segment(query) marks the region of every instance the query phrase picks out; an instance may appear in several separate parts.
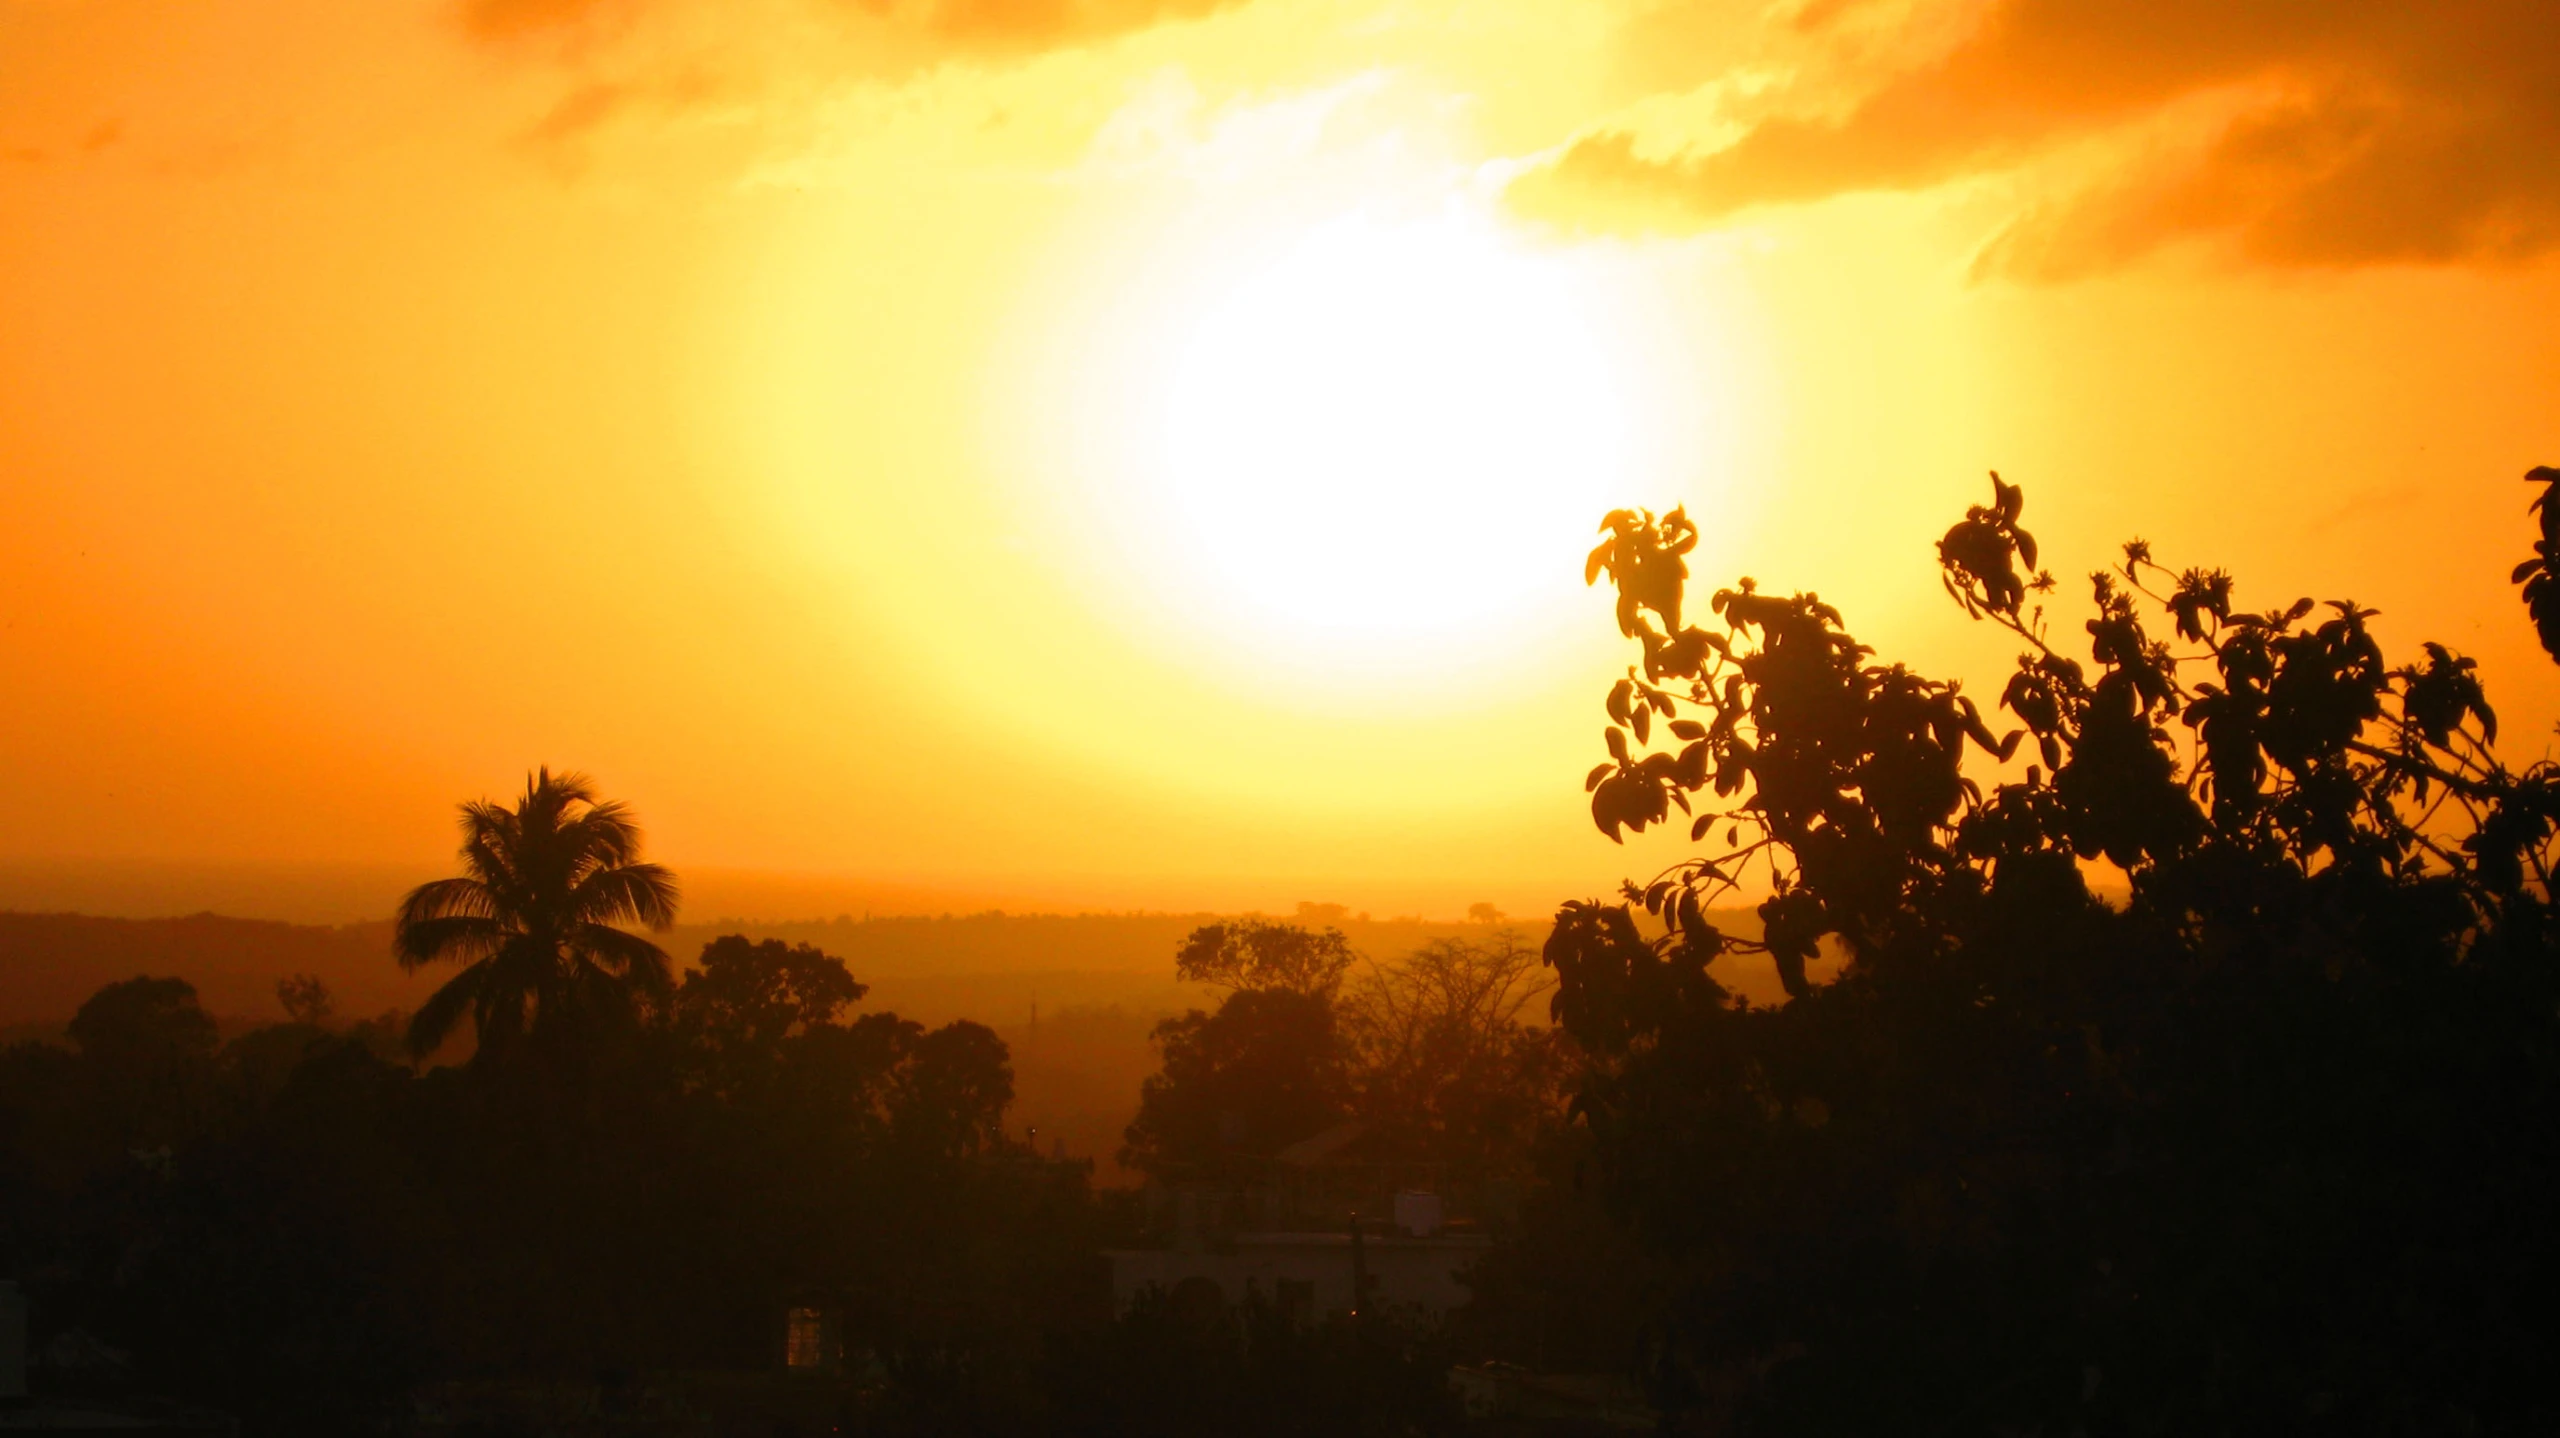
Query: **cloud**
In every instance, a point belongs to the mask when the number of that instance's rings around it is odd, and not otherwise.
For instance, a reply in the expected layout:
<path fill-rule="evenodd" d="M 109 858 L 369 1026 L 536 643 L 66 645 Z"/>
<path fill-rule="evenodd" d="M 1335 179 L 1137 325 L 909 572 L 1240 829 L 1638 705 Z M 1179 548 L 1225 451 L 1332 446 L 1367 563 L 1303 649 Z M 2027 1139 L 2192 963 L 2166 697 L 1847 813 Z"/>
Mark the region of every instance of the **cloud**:
<path fill-rule="evenodd" d="M 711 127 L 793 133 L 826 98 L 852 83 L 900 83 L 955 63 L 999 67 L 1217 13 L 1247 0 L 455 0 L 454 19 L 471 44 L 523 61 L 546 62 L 560 69 L 565 86 L 517 135 L 522 148 L 566 176 L 582 173 L 608 130 L 707 122 Z"/>
<path fill-rule="evenodd" d="M 589 83 L 574 88 L 524 132 L 523 139 L 528 146 L 540 150 L 556 148 L 589 133 L 623 109 L 631 99 L 628 88 L 614 83 Z"/>
<path fill-rule="evenodd" d="M 928 49 L 950 55 L 1028 53 L 1108 39 L 1165 23 L 1204 16 L 1243 0 L 807 0 L 815 14 L 834 13 L 851 31 L 871 27 L 927 38 Z M 669 0 L 463 0 L 459 17 L 466 32 L 480 41 L 503 44 L 538 37 L 580 38 L 600 28 L 645 22 L 651 12 L 678 8 Z"/>
<path fill-rule="evenodd" d="M 1036 51 L 1107 39 L 1165 23 L 1204 17 L 1242 0 L 934 0 L 909 8 L 929 32 L 944 38 L 957 50 L 981 52 Z"/>
<path fill-rule="evenodd" d="M 1549 205 L 1568 195 L 1634 200 L 1702 226 L 1750 206 L 1813 201 L 1858 191 L 1917 190 L 1991 174 L 2022 174 L 2047 196 L 2014 216 L 1982 253 L 1979 272 L 2051 279 L 2123 263 L 2184 237 L 2219 237 L 2253 260 L 2278 266 L 2507 260 L 2560 248 L 2560 5 L 2548 0 L 1997 0 L 1966 35 L 1841 95 L 1814 84 L 1785 87 L 1734 143 L 1713 151 L 1655 151 L 1623 129 L 1587 133 L 1536 177 Z M 1861 7 L 1824 5 L 1795 14 L 1800 29 L 1858 24 Z"/>

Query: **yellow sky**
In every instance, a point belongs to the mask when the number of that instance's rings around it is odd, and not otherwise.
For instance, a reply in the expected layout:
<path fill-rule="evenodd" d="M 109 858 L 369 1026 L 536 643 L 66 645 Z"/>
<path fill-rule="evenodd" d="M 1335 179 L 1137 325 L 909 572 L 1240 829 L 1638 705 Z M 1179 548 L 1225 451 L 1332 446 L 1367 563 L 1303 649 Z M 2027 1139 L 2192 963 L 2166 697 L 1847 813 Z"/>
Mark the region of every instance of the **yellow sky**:
<path fill-rule="evenodd" d="M 2233 567 L 2245 602 L 2342 593 L 2382 608 L 2394 643 L 2436 636 L 2480 656 L 2517 751 L 2539 755 L 2560 700 L 2503 579 L 2527 545 L 2520 471 L 2560 452 L 2560 27 L 2536 4 L 2290 6 L 2076 0 L 1781 4 L 1318 0 L 531 0 L 205 5 L 0 1 L 0 857 L 443 864 L 454 800 L 512 789 L 532 763 L 578 766 L 636 805 L 670 863 L 826 874 L 1058 905 L 1285 905 L 1302 897 L 1447 913 L 1480 896 L 1529 910 L 1672 856 L 1612 849 L 1581 815 L 1608 680 L 1626 658 L 1578 565 L 1601 509 L 1686 502 L 1711 528 L 1700 577 L 1819 589 L 1887 654 L 1991 681 L 2005 655 L 1940 596 L 1928 543 L 2001 469 L 2066 577 L 2138 532 L 2168 559 Z"/>

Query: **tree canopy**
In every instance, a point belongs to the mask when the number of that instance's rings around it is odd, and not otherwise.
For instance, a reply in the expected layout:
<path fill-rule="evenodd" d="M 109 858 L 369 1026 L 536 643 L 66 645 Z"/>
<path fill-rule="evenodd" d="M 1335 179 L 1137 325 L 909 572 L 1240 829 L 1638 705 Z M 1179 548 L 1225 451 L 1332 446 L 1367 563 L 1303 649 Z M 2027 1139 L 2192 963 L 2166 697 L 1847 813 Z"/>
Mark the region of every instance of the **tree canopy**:
<path fill-rule="evenodd" d="M 1139 1112 L 1129 1127 L 1122 1161 L 1165 1176 L 1227 1173 L 1244 1160 L 1266 1157 L 1349 1117 L 1352 1083 L 1330 996 L 1282 988 L 1246 988 L 1229 995 L 1213 1013 L 1196 1010 L 1160 1023 L 1153 1036 L 1164 1066 L 1142 1086 Z"/>
<path fill-rule="evenodd" d="M 1330 996 L 1357 959 L 1343 933 L 1331 926 L 1317 932 L 1299 925 L 1254 919 L 1201 926 L 1186 939 L 1176 956 L 1176 974 L 1180 980 L 1238 990 L 1282 990 L 1312 996 Z"/>
<path fill-rule="evenodd" d="M 1218 1007 L 1167 1019 L 1153 1033 L 1163 1068 L 1145 1081 L 1122 1161 L 1163 1176 L 1235 1175 L 1289 1145 L 1340 1123 L 1359 1119 L 1402 1160 L 1473 1179 L 1522 1167 L 1532 1133 L 1555 1112 L 1566 1059 L 1551 1028 L 1522 1022 L 1522 1011 L 1544 990 L 1536 952 L 1509 930 L 1433 940 L 1394 960 L 1365 960 L 1337 930 L 1245 919 L 1197 928 L 1176 952 L 1178 976 L 1232 986 Z"/>
<path fill-rule="evenodd" d="M 2091 576 L 2081 658 L 2051 633 L 2052 592 L 2017 488 L 1993 476 L 1991 503 L 1971 508 L 1937 545 L 1950 597 L 2021 646 L 1992 718 L 1953 682 L 1878 660 L 1816 594 L 1768 595 L 1747 579 L 1690 604 L 1686 514 L 1612 513 L 1588 571 L 1616 584 L 1618 625 L 1641 656 L 1607 697 L 1609 759 L 1587 776 L 1594 822 L 1613 838 L 1682 816 L 1705 850 L 1606 903 L 1567 904 L 1549 942 L 1559 1019 L 1594 1056 L 1579 1099 L 1605 1189 L 1675 1275 L 1656 1375 L 1665 1399 L 1770 1433 L 1892 1428 L 2148 1431 L 2295 1426 L 2327 1414 L 2444 1431 L 2560 1415 L 2531 1376 L 2555 1357 L 2550 1324 L 2527 1313 L 2560 1258 L 2543 1217 L 2560 1173 L 2560 998 L 2548 885 L 2560 770 L 2496 757 L 2497 723 L 2470 661 L 2435 643 L 2393 665 L 2357 603 L 2300 599 L 2249 611 L 2223 571 L 2167 567 L 2139 540 Z M 1721 955 L 1760 950 L 1794 997 L 1777 1010 L 1742 1006 L 1712 976 Z M 1805 967 L 1824 943 L 1847 957 L 1839 979 L 1817 987 Z M 1758 937 L 1717 913 L 1757 888 Z M 2120 901 L 2092 893 L 2092 872 L 2122 882 Z"/>
<path fill-rule="evenodd" d="M 195 987 L 182 979 L 143 976 L 104 987 L 88 999 L 69 1022 L 67 1033 L 86 1055 L 108 1065 L 161 1070 L 211 1057 L 219 1042 L 215 1023 L 200 1007 Z"/>

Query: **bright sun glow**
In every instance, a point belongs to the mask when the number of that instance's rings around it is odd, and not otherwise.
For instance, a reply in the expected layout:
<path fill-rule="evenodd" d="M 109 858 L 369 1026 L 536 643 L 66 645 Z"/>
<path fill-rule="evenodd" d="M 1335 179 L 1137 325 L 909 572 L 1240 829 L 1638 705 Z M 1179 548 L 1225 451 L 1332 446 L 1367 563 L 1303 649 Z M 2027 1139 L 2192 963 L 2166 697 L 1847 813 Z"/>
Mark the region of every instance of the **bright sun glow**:
<path fill-rule="evenodd" d="M 1456 211 L 1422 220 L 1384 221 L 1354 215 L 1317 228 L 1203 307 L 1175 344 L 1154 404 L 1158 493 L 1193 572 L 1268 627 L 1327 646 L 1416 639 L 1494 620 L 1570 575 L 1574 547 L 1603 507 L 1632 491 L 1626 387 L 1572 270 L 1509 238 L 1483 213 Z"/>
<path fill-rule="evenodd" d="M 1372 704 L 1380 695 L 1516 695 L 1565 652 L 1587 652 L 1593 598 L 1580 576 L 1598 519 L 1616 506 L 1687 504 L 1735 527 L 1725 479 L 1730 362 L 1696 314 L 1723 295 L 1666 274 L 1670 250 L 1537 234 L 1504 210 L 1500 187 L 1474 168 L 1413 160 L 1410 131 L 1389 127 L 1374 165 L 1360 144 L 1272 162 L 1206 140 L 1144 216 L 1102 212 L 1054 246 L 1015 312 L 1007 347 L 987 366 L 988 464 L 1015 496 L 989 526 L 1000 545 L 1056 579 L 1056 595 L 1171 672 L 1301 709 Z M 1055 601 L 1030 619 L 1063 621 Z"/>

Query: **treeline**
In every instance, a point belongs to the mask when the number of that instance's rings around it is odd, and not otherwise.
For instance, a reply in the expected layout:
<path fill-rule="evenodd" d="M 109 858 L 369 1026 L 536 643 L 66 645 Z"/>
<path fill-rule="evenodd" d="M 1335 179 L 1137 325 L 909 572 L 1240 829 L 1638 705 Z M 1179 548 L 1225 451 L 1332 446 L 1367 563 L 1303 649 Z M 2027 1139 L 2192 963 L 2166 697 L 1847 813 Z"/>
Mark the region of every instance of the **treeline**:
<path fill-rule="evenodd" d="M 1260 918 L 1343 932 L 1356 949 L 1381 956 L 1406 952 L 1432 940 L 1460 936 L 1509 919 L 1479 905 L 1481 917 L 1465 920 L 1429 920 L 1413 917 L 1379 918 L 1338 905 L 1309 902 L 1284 915 L 1238 915 L 1203 912 L 1050 914 L 991 911 L 965 914 L 837 916 L 831 919 L 788 921 L 724 919 L 703 929 L 680 923 L 668 931 L 669 941 L 681 947 L 733 932 L 811 945 L 843 957 L 856 971 L 879 978 L 956 971 L 986 975 L 1064 972 L 1125 973 L 1159 981 L 1174 978 L 1164 959 L 1199 927 L 1232 919 Z"/>
<path fill-rule="evenodd" d="M 818 1375 L 764 1393 L 804 1428 L 900 1433 L 1416 1432 L 1455 1424 L 1440 1340 L 1384 1318 L 1306 1325 L 1258 1308 L 1202 1310 L 1151 1296 L 1120 1312 L 1101 1258 L 1107 1245 L 1145 1236 L 1141 1205 L 1091 1187 L 1089 1163 L 1047 1155 L 1005 1122 L 1015 1089 L 1010 1049 L 992 1029 L 963 1019 L 933 1027 L 862 1007 L 868 989 L 840 959 L 808 945 L 723 935 L 681 972 L 650 938 L 674 912 L 675 876 L 638 858 L 638 828 L 576 776 L 539 773 L 514 805 L 467 805 L 463 873 L 414 890 L 391 928 L 398 959 L 443 980 L 407 1018 L 339 1022 L 325 982 L 303 975 L 277 986 L 288 1020 L 225 1041 L 186 981 L 144 976 L 106 985 L 79 1006 L 62 1045 L 23 1042 L 0 1052 L 0 1270 L 21 1276 L 35 1307 L 39 1383 L 53 1395 L 149 1391 L 236 1414 L 254 1432 L 340 1433 L 413 1423 L 421 1400 L 456 1385 L 566 1385 L 598 1395 L 661 1392 L 685 1374 L 774 1375 L 791 1343 L 816 1345 Z M 1352 958 L 1339 932 L 1326 933 L 1336 978 Z M 520 1403 L 487 1431 L 530 1431 Z M 1506 983 L 1526 961 L 1515 945 L 1499 961 Z"/>
<path fill-rule="evenodd" d="M 865 986 L 821 950 L 730 936 L 711 942 L 660 1005 L 422 1068 L 406 1025 L 339 1019 L 316 979 L 280 985 L 291 1018 L 223 1041 L 186 982 L 144 977 L 109 985 L 80 1006 L 63 1045 L 22 1043 L 0 1052 L 0 1268 L 21 1276 L 34 1302 L 38 1388 L 55 1395 L 157 1393 L 228 1411 L 260 1434 L 406 1430 L 417 1398 L 453 1385 L 561 1385 L 586 1393 L 685 1390 L 683 1375 L 775 1373 L 792 1309 L 823 1311 L 829 1376 L 748 1396 L 755 1432 L 1151 1434 L 1455 1432 L 1466 1425 L 1444 1377 L 1456 1356 L 1533 1351 L 1502 1339 L 1529 1316 L 1428 1333 L 1386 1316 L 1306 1325 L 1261 1306 L 1203 1311 L 1158 1293 L 1116 1312 L 1102 1250 L 1157 1237 L 1138 1194 L 1093 1189 L 1088 1162 L 1051 1158 L 1004 1121 L 1013 1083 L 1006 1044 L 965 1020 L 933 1028 L 861 1007 Z M 1500 1000 L 1526 959 L 1515 943 L 1451 941 L 1399 968 L 1375 971 L 1336 1034 L 1332 992 L 1287 991 L 1329 1017 L 1312 1045 L 1299 1025 L 1242 1045 L 1242 1067 L 1199 1064 L 1202 1032 L 1254 1029 L 1270 976 L 1251 974 L 1218 1008 L 1158 1026 L 1166 1065 L 1130 1138 L 1155 1171 L 1193 1175 L 1252 1158 L 1365 1110 L 1413 1124 L 1393 1137 L 1468 1172 L 1534 1182 L 1538 1143 L 1556 1138 L 1563 1040 Z M 1261 1091 L 1293 1068 L 1321 1082 L 1274 1105 Z M 1326 944 L 1347 958 L 1339 937 L 1265 925 L 1255 932 Z M 498 1419 L 472 1432 L 539 1432 Z"/>
<path fill-rule="evenodd" d="M 753 1432 L 1109 1434 L 1455 1432 L 1467 1426 L 1444 1376 L 1459 1357 L 1613 1356 L 1634 1325 L 1630 1259 L 1600 1269 L 1564 1250 L 1590 1241 L 1591 1213 L 1529 1220 L 1610 1317 L 1597 1328 L 1534 1281 L 1513 1278 L 1463 1323 L 1427 1332 L 1388 1315 L 1307 1325 L 1263 1305 L 1203 1311 L 1158 1293 L 1116 1312 L 1102 1250 L 1162 1238 L 1139 1194 L 1094 1189 L 1089 1162 L 1051 1158 L 1004 1121 L 1013 1082 L 1006 1044 L 965 1020 L 933 1028 L 863 1008 L 864 984 L 821 950 L 729 935 L 708 945 L 660 1007 L 421 1068 L 405 1024 L 340 1018 L 315 978 L 279 985 L 290 1018 L 224 1041 L 184 980 L 142 977 L 110 984 L 81 1005 L 62 1044 L 0 1049 L 0 1270 L 18 1275 L 33 1299 L 37 1386 L 52 1395 L 169 1395 L 233 1414 L 257 1433 L 408 1431 L 417 1400 L 453 1385 L 565 1385 L 572 1392 L 686 1391 L 685 1374 L 773 1375 L 793 1308 L 824 1311 L 829 1376 L 748 1395 Z M 1542 1191 L 1580 1152 L 1559 1122 L 1570 1042 L 1516 1014 L 1537 992 L 1516 939 L 1451 940 L 1341 986 L 1352 957 L 1338 935 L 1261 925 L 1203 929 L 1193 943 L 1297 941 L 1333 954 L 1333 969 L 1286 977 L 1246 970 L 1220 1005 L 1157 1026 L 1163 1066 L 1127 1139 L 1160 1177 L 1235 1174 L 1299 1138 L 1365 1115 L 1391 1144 L 1468 1182 L 1492 1177 Z M 513 1410 L 471 1432 L 544 1432 Z M 1321 1022 L 1266 1024 L 1275 995 Z"/>
<path fill-rule="evenodd" d="M 1203 995 L 1179 980 L 1164 960 L 1192 930 L 1239 916 L 1212 914 L 984 914 L 851 916 L 793 921 L 727 919 L 712 923 L 678 922 L 660 940 L 681 955 L 729 933 L 810 945 L 836 955 L 909 1012 L 1013 1023 L 1037 1003 L 1048 1009 L 1118 1004 L 1137 1011 L 1178 1011 Z M 435 984 L 385 963 L 393 928 L 388 920 L 328 927 L 205 914 L 152 919 L 0 911 L 0 1026 L 59 1025 L 98 986 L 141 973 L 185 978 L 197 988 L 204 1007 L 223 1021 L 270 1021 L 279 1014 L 272 992 L 275 980 L 294 973 L 320 977 L 348 1012 L 412 1011 Z M 1485 920 L 1372 919 L 1331 905 L 1308 904 L 1284 918 L 1309 927 L 1340 929 L 1361 952 L 1390 957 L 1487 928 Z M 1544 931 L 1545 918 L 1504 921 L 1535 942 Z"/>
<path fill-rule="evenodd" d="M 845 1015 L 858 986 L 821 956 L 735 941 L 714 948 L 659 1021 L 512 1061 L 413 1070 L 392 1033 L 288 1022 L 217 1046 L 212 1025 L 181 981 L 134 979 L 99 992 L 72 1022 L 76 1051 L 26 1044 L 0 1054 L 0 1257 L 27 1279 L 40 1320 L 36 1348 L 77 1333 L 56 1387 L 145 1385 L 238 1413 L 257 1431 L 353 1432 L 382 1420 L 411 1386 L 428 1378 L 772 1366 L 779 1318 L 797 1294 L 841 1304 L 849 1342 L 878 1355 L 918 1404 L 992 1363 L 1028 1361 L 1031 1334 L 1084 1316 L 1105 1210 L 1089 1197 L 1081 1167 L 1042 1160 L 1000 1134 L 1011 1082 L 1002 1043 L 971 1023 L 927 1029 L 887 1013 Z M 123 1357 L 85 1376 L 78 1358 L 90 1341 Z"/>

